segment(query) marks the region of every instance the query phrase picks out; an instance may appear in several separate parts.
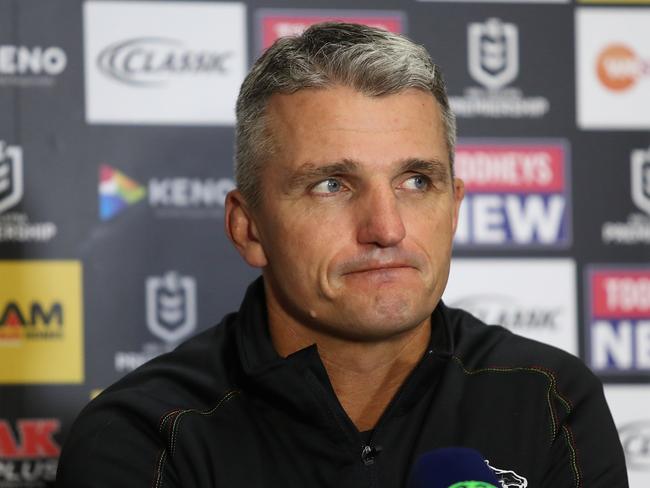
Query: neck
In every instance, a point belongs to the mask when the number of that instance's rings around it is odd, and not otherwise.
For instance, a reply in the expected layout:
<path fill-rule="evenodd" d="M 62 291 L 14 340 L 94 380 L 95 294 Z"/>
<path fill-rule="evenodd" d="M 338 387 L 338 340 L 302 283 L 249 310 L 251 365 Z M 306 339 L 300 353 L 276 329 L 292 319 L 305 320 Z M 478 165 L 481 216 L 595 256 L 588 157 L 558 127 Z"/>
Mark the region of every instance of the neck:
<path fill-rule="evenodd" d="M 431 330 L 430 317 L 414 328 L 385 340 L 372 342 L 359 342 L 332 336 L 300 323 L 288 315 L 275 302 L 267 301 L 269 326 L 272 342 L 279 355 L 284 357 L 313 344 L 317 345 L 318 351 L 340 404 L 359 431 L 365 431 L 373 428 L 397 391 L 425 353 L 429 343 Z"/>

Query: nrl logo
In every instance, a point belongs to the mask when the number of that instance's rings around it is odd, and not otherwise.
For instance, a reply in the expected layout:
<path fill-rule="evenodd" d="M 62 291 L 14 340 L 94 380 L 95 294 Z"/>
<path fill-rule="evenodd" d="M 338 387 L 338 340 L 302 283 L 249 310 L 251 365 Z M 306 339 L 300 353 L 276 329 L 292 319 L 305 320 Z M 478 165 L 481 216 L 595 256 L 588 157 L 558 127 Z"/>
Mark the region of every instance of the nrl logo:
<path fill-rule="evenodd" d="M 513 471 L 509 470 L 504 470 L 496 468 L 490 465 L 488 460 L 485 460 L 487 466 L 492 470 L 500 484 L 502 488 L 528 488 L 528 483 L 527 479 L 517 474 Z"/>
<path fill-rule="evenodd" d="M 632 200 L 637 207 L 649 215 L 650 215 L 650 148 L 647 150 L 634 150 L 631 154 L 631 188 Z"/>
<path fill-rule="evenodd" d="M 150 331 L 156 336 L 169 343 L 175 343 L 192 333 L 196 326 L 196 284 L 194 278 L 181 276 L 177 273 L 172 271 L 161 277 L 150 277 L 146 280 L 147 324 Z"/>
<path fill-rule="evenodd" d="M 488 88 L 496 90 L 501 88 L 514 80 L 518 74 L 519 68 L 518 37 L 518 29 L 514 24 L 504 23 L 498 18 L 490 18 L 484 23 L 471 23 L 468 28 L 468 69 L 474 79 Z"/>
<path fill-rule="evenodd" d="M 22 151 L 20 147 L 7 145 L 4 141 L 0 141 L 0 214 L 17 204 L 22 199 L 23 193 L 23 178 Z"/>

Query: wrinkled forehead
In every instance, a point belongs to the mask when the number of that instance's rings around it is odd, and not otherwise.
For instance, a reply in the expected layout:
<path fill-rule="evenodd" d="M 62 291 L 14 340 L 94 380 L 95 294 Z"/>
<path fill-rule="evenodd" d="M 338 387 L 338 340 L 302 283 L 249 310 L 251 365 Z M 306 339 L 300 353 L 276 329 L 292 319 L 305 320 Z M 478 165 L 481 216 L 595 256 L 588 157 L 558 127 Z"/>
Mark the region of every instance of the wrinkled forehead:
<path fill-rule="evenodd" d="M 351 88 L 338 86 L 324 89 L 303 89 L 291 94 L 274 94 L 269 100 L 265 116 L 268 136 L 273 140 L 273 160 L 282 164 L 303 164 L 309 161 L 322 159 L 328 161 L 350 159 L 362 162 L 368 158 L 373 161 L 388 159 L 401 160 L 408 158 L 431 159 L 448 161 L 443 123 L 439 104 L 430 93 L 417 89 L 407 89 L 394 94 L 378 96 L 368 96 Z"/>

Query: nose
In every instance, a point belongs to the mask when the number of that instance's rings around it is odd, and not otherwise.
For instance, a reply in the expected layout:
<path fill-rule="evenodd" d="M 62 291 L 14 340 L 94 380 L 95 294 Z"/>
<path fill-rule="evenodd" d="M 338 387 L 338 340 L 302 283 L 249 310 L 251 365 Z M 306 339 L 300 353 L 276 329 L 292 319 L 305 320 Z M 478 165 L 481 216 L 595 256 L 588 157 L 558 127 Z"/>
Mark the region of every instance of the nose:
<path fill-rule="evenodd" d="M 388 247 L 395 246 L 405 238 L 406 230 L 401 215 L 398 200 L 391 186 L 384 188 L 368 189 L 359 203 L 358 209 L 360 213 L 359 217 L 358 240 L 360 244 L 370 244 L 381 247 Z"/>

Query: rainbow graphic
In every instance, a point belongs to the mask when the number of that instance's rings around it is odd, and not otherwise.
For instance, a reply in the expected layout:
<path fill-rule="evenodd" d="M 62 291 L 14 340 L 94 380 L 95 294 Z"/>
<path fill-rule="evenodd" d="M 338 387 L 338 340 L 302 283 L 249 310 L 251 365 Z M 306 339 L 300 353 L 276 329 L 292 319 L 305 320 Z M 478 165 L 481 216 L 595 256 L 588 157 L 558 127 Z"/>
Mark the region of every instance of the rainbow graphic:
<path fill-rule="evenodd" d="M 103 164 L 100 166 L 99 189 L 99 213 L 100 219 L 104 221 L 112 218 L 129 206 L 138 202 L 146 196 L 146 189 L 142 186 L 119 171 L 109 165 Z"/>

